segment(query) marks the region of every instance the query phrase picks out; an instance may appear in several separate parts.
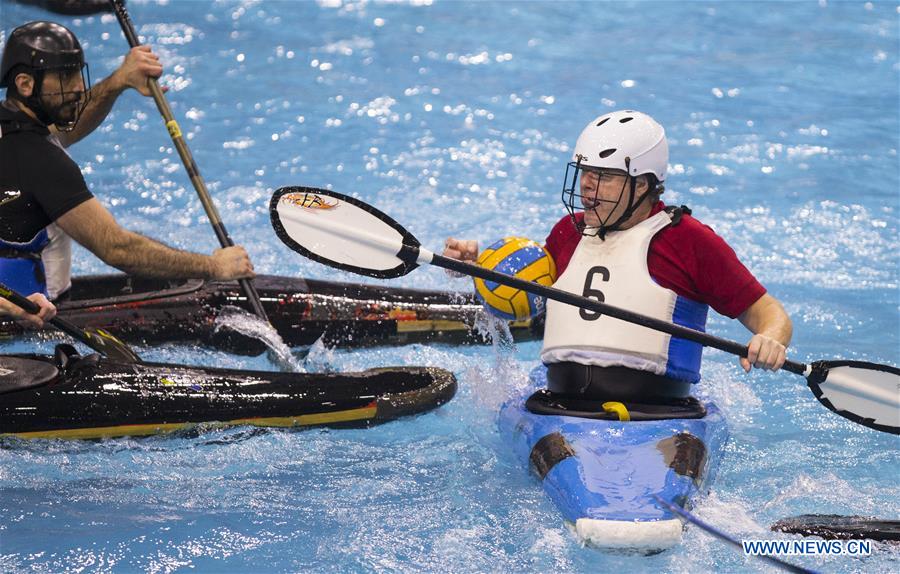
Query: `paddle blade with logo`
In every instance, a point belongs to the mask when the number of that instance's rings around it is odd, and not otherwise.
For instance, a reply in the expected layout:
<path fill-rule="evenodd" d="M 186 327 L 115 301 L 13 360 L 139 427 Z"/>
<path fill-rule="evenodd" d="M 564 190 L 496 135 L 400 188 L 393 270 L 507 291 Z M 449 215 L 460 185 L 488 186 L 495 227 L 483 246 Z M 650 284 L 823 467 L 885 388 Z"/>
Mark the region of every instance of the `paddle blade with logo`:
<path fill-rule="evenodd" d="M 807 377 L 807 384 L 820 402 L 835 413 L 857 423 L 873 429 L 894 434 L 900 434 L 900 369 L 891 366 L 859 361 L 836 360 L 834 361 L 817 361 L 810 365 L 811 371 Z"/>
<path fill-rule="evenodd" d="M 270 215 L 275 232 L 284 243 L 297 252 L 313 260 L 342 270 L 378 278 L 393 278 L 405 275 L 417 267 L 416 263 L 404 261 L 400 256 L 419 246 L 419 242 L 396 222 L 380 212 L 375 212 L 366 204 L 354 198 L 328 190 L 304 187 L 285 187 L 276 191 L 270 202 Z"/>

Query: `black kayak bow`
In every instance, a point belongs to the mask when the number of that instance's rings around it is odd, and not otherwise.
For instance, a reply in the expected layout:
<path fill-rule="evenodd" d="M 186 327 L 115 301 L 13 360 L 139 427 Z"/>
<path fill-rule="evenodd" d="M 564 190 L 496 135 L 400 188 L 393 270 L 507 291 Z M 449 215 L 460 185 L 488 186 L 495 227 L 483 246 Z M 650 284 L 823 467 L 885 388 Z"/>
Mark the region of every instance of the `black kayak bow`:
<path fill-rule="evenodd" d="M 313 260 L 338 269 L 378 278 L 392 278 L 407 275 L 420 264 L 428 264 L 509 286 L 567 304 L 605 314 L 618 319 L 686 339 L 745 358 L 749 350 L 745 345 L 646 316 L 592 299 L 549 287 L 436 254 L 423 248 L 417 239 L 392 218 L 359 199 L 328 190 L 305 187 L 284 187 L 275 192 L 270 203 L 270 216 L 277 235 L 291 249 Z M 789 360 L 782 366 L 785 370 L 805 377 L 816 398 L 831 411 L 861 425 L 884 432 L 900 435 L 900 369 L 892 366 L 859 361 L 817 361 L 809 365 Z"/>

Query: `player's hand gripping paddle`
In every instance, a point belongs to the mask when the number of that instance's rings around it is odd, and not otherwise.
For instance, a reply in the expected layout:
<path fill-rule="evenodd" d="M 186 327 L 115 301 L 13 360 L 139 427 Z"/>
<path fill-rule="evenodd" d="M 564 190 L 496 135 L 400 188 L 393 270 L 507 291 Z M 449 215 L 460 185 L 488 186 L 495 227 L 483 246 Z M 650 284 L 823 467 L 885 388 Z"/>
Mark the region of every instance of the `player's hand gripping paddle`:
<path fill-rule="evenodd" d="M 100 329 L 82 329 L 58 316 L 48 321 L 57 328 L 96 351 L 112 360 L 129 363 L 138 363 L 142 361 L 137 354 L 123 342 L 112 335 Z M 37 315 L 40 311 L 40 307 L 35 303 L 19 293 L 0 283 L 0 295 L 29 313 Z"/>
<path fill-rule="evenodd" d="M 418 240 L 389 216 L 358 199 L 328 190 L 303 187 L 286 187 L 275 191 L 270 204 L 270 214 L 273 226 L 280 239 L 293 250 L 315 261 L 346 271 L 379 278 L 393 278 L 408 274 L 420 264 L 425 263 L 516 288 L 551 299 L 666 333 L 745 358 L 748 351 L 745 345 L 616 307 L 599 301 L 521 279 L 433 253 L 421 247 Z M 783 369 L 806 377 L 808 385 L 820 402 L 830 410 L 857 423 L 879 431 L 900 434 L 900 368 L 864 361 L 815 361 L 809 365 L 791 361 L 785 361 Z"/>
<path fill-rule="evenodd" d="M 223 248 L 235 246 L 229 235 L 208 190 L 203 178 L 170 108 L 167 100 L 156 79 L 150 78 L 148 84 L 153 98 L 164 121 L 175 148 L 179 155 L 220 244 Z M 133 48 L 141 44 L 123 0 L 109 0 L 112 9 L 129 44 Z M 253 313 L 265 322 L 270 323 L 263 308 L 258 292 L 250 279 L 239 279 L 238 282 L 242 289 Z"/>

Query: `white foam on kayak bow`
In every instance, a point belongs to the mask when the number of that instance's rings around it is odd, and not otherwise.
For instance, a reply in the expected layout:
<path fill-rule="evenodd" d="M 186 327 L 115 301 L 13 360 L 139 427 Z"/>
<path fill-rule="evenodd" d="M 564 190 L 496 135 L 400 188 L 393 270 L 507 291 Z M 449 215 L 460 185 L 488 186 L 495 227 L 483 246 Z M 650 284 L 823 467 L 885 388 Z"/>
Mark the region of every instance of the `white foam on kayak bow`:
<path fill-rule="evenodd" d="M 588 545 L 602 549 L 633 551 L 648 553 L 659 552 L 681 544 L 683 527 L 681 520 L 673 519 L 654 521 L 623 521 L 580 518 L 575 525 L 575 533 L 581 541 Z"/>

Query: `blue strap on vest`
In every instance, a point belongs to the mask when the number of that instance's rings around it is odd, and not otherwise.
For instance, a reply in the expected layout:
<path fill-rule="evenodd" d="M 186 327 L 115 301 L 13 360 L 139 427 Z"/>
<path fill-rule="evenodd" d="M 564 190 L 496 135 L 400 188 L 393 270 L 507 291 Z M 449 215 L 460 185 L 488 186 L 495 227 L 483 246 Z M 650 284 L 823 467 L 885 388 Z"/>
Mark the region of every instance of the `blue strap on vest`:
<path fill-rule="evenodd" d="M 675 379 L 692 383 L 700 382 L 701 375 L 701 367 L 703 346 L 698 343 L 672 336 L 670 340 L 668 352 L 668 359 L 665 376 Z M 676 303 L 672 319 L 673 323 L 696 330 L 705 332 L 706 323 L 709 306 L 679 295 L 676 299 Z M 683 205 L 679 207 L 669 206 L 664 209 L 672 216 L 671 226 L 679 225 L 683 215 L 691 215 L 691 209 Z"/>
<path fill-rule="evenodd" d="M 40 254 L 50 241 L 46 229 L 39 232 L 30 242 L 22 244 L 0 240 L 0 281 L 9 287 L 25 295 L 36 293 L 48 295 L 45 271 Z"/>
<path fill-rule="evenodd" d="M 665 376 L 675 379 L 692 383 L 700 382 L 700 375 L 703 346 L 695 342 L 673 336 L 669 340 L 668 359 Z M 708 309 L 708 305 L 694 301 L 685 297 L 677 296 L 672 322 L 676 324 L 700 331 L 705 332 Z"/>

